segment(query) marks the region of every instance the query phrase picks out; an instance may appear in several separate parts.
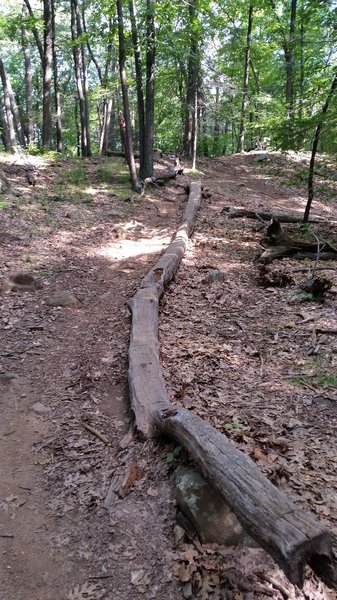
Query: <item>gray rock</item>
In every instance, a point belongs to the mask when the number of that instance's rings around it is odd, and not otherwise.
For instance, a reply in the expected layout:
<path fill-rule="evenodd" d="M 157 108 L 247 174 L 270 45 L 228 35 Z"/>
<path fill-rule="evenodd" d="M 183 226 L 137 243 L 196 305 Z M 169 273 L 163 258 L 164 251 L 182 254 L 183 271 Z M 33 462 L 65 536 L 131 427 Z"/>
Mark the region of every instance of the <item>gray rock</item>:
<path fill-rule="evenodd" d="M 217 269 L 210 269 L 202 279 L 202 283 L 206 283 L 207 284 L 212 283 L 216 281 L 223 281 L 224 279 L 224 273 L 221 271 Z"/>
<path fill-rule="evenodd" d="M 35 402 L 30 408 L 32 411 L 33 412 L 38 415 L 41 416 L 45 415 L 49 413 L 51 409 L 48 407 L 39 402 Z"/>
<path fill-rule="evenodd" d="M 188 581 L 183 587 L 183 595 L 186 600 L 187 600 L 191 599 L 193 594 L 192 585 L 191 581 Z"/>
<path fill-rule="evenodd" d="M 52 307 L 59 307 L 57 306 L 66 307 L 74 307 L 79 305 L 79 301 L 70 291 L 66 290 L 55 291 L 55 293 L 47 299 L 47 304 Z"/>
<path fill-rule="evenodd" d="M 183 466 L 179 466 L 174 473 L 174 479 L 175 495 L 177 503 L 181 511 L 193 524 L 198 533 L 200 539 L 202 543 L 216 543 L 226 545 L 233 545 L 244 542 L 245 536 L 245 532 L 237 519 L 223 499 L 219 494 L 196 470 Z"/>
<path fill-rule="evenodd" d="M 24 272 L 16 272 L 8 275 L 4 280 L 2 284 L 2 293 L 5 293 L 13 291 L 16 292 L 33 292 L 42 287 L 41 282 L 35 278 L 32 274 Z"/>

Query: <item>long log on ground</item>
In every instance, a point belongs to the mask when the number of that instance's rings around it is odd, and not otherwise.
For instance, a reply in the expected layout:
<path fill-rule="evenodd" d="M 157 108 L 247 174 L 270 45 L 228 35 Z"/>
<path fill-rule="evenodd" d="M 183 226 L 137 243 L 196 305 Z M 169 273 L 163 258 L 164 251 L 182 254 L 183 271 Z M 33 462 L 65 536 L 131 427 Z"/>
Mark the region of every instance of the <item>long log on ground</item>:
<path fill-rule="evenodd" d="M 332 540 L 325 527 L 318 522 L 314 517 L 298 508 L 263 475 L 253 460 L 235 448 L 227 438 L 198 416 L 185 409 L 175 408 L 162 413 L 158 418 L 158 429 L 165 434 L 186 448 L 205 476 L 222 495 L 247 531 L 280 565 L 291 582 L 302 587 L 303 583 L 303 569 L 305 564 L 312 564 L 314 568 L 321 570 L 331 562 Z"/>
<path fill-rule="evenodd" d="M 186 447 L 192 458 L 201 469 L 205 477 L 216 487 L 237 516 L 246 530 L 281 566 L 292 583 L 302 586 L 305 563 L 309 563 L 317 574 L 329 585 L 337 587 L 335 568 L 332 557 L 332 541 L 329 531 L 312 516 L 297 508 L 293 502 L 273 485 L 259 470 L 255 463 L 231 444 L 225 436 L 191 412 L 174 406 L 170 403 L 160 366 L 158 332 L 158 305 L 165 286 L 171 279 L 178 267 L 188 244 L 189 237 L 194 228 L 197 212 L 201 197 L 201 183 L 191 183 L 188 201 L 182 222 L 173 240 L 165 253 L 143 279 L 137 292 L 129 304 L 132 314 L 132 328 L 129 352 L 129 368 L 128 375 L 132 410 L 135 416 L 136 427 L 143 436 L 168 435 Z"/>
<path fill-rule="evenodd" d="M 143 279 L 137 292 L 129 303 L 132 314 L 132 326 L 129 350 L 129 367 L 128 376 L 132 409 L 135 415 L 136 427 L 145 437 L 154 434 L 155 424 L 155 416 L 158 411 L 168 409 L 170 405 L 161 370 L 159 358 L 158 323 L 158 304 L 165 287 L 177 270 L 188 245 L 189 238 L 195 226 L 197 212 L 201 201 L 201 182 L 191 182 L 190 187 L 189 199 L 179 228 L 164 254 Z"/>
<path fill-rule="evenodd" d="M 239 208 L 225 207 L 221 210 L 222 214 L 227 214 L 229 218 L 240 218 L 245 217 L 258 220 L 269 221 L 273 218 L 277 218 L 279 222 L 288 223 L 303 223 L 303 217 L 295 215 L 287 214 L 279 214 L 267 212 L 259 211 L 252 211 Z M 313 216 L 309 221 L 311 223 L 325 223 L 328 222 L 321 217 L 317 216 Z"/>

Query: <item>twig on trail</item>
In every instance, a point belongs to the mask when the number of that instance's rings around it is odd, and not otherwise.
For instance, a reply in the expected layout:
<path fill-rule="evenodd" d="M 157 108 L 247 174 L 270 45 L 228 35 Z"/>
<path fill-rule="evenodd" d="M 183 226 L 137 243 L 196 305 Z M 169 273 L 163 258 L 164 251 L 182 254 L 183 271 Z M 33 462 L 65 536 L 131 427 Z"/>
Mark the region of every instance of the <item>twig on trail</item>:
<path fill-rule="evenodd" d="M 101 433 L 97 430 L 88 424 L 83 421 L 82 422 L 83 427 L 94 435 L 102 441 L 107 445 L 110 446 L 111 444 L 111 442 L 108 437 Z"/>
<path fill-rule="evenodd" d="M 25 349 L 7 352 L 0 352 L 0 357 L 2 357 L 2 358 L 14 356 L 16 354 L 22 354 L 34 348 L 36 348 L 35 346 L 31 346 Z"/>
<path fill-rule="evenodd" d="M 327 270 L 336 271 L 337 269 L 336 267 L 327 267 L 321 266 L 323 267 L 317 267 L 316 266 L 315 271 L 323 271 Z M 303 267 L 305 268 L 300 268 L 292 269 L 291 273 L 311 271 L 310 270 L 310 267 Z"/>
<path fill-rule="evenodd" d="M 261 352 L 259 351 L 258 353 L 260 361 L 260 377 L 263 378 L 265 374 L 265 369 L 263 356 Z"/>
<path fill-rule="evenodd" d="M 337 329 L 335 328 L 330 329 L 320 328 L 316 328 L 316 333 L 330 335 L 336 335 L 337 333 Z"/>
<path fill-rule="evenodd" d="M 115 575 L 109 575 L 108 574 L 104 575 L 90 576 L 87 578 L 90 580 L 96 580 L 112 578 Z"/>
<path fill-rule="evenodd" d="M 262 572 L 259 572 L 255 574 L 261 579 L 269 583 L 281 593 L 284 599 L 284 600 L 288 600 L 291 594 L 291 592 L 281 583 L 276 580 L 271 576 L 267 574 Z"/>
<path fill-rule="evenodd" d="M 3 533 L 5 534 L 0 534 L 0 537 L 3 538 L 12 538 L 16 537 L 12 534 L 11 534 Z"/>

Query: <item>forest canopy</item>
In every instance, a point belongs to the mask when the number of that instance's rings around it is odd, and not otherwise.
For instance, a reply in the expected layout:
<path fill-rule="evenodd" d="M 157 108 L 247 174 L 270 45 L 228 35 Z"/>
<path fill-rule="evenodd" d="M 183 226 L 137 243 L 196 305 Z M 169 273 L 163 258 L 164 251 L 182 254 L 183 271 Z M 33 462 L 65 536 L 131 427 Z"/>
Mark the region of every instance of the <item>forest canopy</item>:
<path fill-rule="evenodd" d="M 337 39 L 337 3 L 333 0 L 189 0 L 116 0 L 9 0 L 0 8 L 0 123 L 1 141 L 5 150 L 15 151 L 17 147 L 27 147 L 31 152 L 54 151 L 83 156 L 120 152 L 129 128 L 133 149 L 140 153 L 140 178 L 152 175 L 151 156 L 154 146 L 165 152 L 180 152 L 192 157 L 194 152 L 205 157 L 253 149 L 309 149 L 334 77 Z M 333 96 L 322 123 L 318 151 L 332 153 L 336 151 L 336 100 Z"/>

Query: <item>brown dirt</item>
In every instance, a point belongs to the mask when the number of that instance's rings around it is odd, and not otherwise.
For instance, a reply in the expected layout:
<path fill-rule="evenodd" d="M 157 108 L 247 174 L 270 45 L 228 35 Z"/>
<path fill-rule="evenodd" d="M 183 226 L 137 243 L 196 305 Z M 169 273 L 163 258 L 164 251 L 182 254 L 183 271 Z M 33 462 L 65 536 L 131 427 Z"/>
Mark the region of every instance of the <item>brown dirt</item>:
<path fill-rule="evenodd" d="M 286 587 L 289 598 L 337 598 L 334 594 L 308 574 L 303 595 L 287 583 L 277 567 L 258 549 L 220 549 L 188 545 L 175 551 L 172 532 L 174 511 L 166 457 L 172 446 L 139 441 L 130 434 L 131 418 L 126 384 L 127 352 L 130 323 L 127 302 L 177 226 L 185 198 L 182 188 L 173 184 L 160 193 L 151 193 L 139 204 L 120 200 L 99 182 L 98 169 L 114 163 L 106 160 L 83 161 L 89 188 L 67 198 L 67 186 L 60 195 L 60 182 L 74 163 L 57 158 L 56 162 L 33 159 L 38 175 L 36 188 L 28 188 L 23 163 L 3 157 L 5 174 L 22 196 L 1 211 L 0 247 L 3 255 L 3 277 L 14 271 L 31 271 L 44 285 L 32 293 L 7 292 L 1 299 L 0 406 L 0 449 L 2 472 L 0 494 L 1 600 L 67 600 L 136 599 L 177 600 L 183 596 L 176 565 L 189 565 L 195 598 L 284 598 L 277 585 Z M 337 534 L 337 514 L 335 477 L 336 455 L 333 444 L 336 437 L 336 367 L 337 337 L 315 334 L 313 327 L 336 326 L 335 281 L 325 303 L 295 303 L 289 299 L 290 289 L 263 288 L 257 284 L 257 266 L 252 260 L 259 249 L 255 222 L 246 220 L 230 220 L 221 214 L 221 208 L 229 205 L 289 212 L 302 211 L 305 201 L 302 192 L 280 186 L 277 173 L 271 178 L 264 163 L 255 154 L 200 161 L 204 182 L 214 194 L 204 202 L 193 244 L 162 304 L 161 335 L 163 369 L 172 400 L 195 411 L 227 434 L 239 448 L 251 455 L 267 475 L 294 498 L 302 508 L 312 511 Z M 70 290 L 80 302 L 77 308 L 51 308 L 46 301 L 56 290 Z M 337 220 L 337 204 L 321 192 L 313 212 Z M 272 169 L 297 171 L 292 157 L 270 156 Z M 201 281 L 209 268 L 220 268 L 225 274 L 224 281 L 206 284 Z M 277 266 L 289 272 L 302 265 L 286 259 Z M 51 411 L 41 417 L 31 409 L 39 401 Z M 273 570 L 272 583 L 258 576 L 263 566 Z M 86 428 L 87 424 L 106 438 L 107 444 Z M 306 273 L 292 273 L 297 282 L 306 278 Z M 333 225 L 328 233 L 331 240 L 336 233 Z"/>

